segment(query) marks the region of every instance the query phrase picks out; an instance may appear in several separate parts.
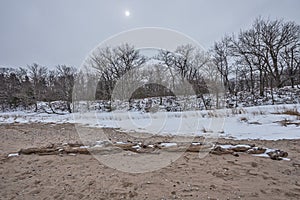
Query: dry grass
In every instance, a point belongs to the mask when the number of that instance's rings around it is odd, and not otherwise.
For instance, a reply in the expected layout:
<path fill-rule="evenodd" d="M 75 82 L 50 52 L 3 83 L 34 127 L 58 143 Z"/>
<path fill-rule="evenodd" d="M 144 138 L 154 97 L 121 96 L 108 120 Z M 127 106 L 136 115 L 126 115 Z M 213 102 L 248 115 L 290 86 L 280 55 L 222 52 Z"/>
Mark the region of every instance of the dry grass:
<path fill-rule="evenodd" d="M 218 114 L 214 112 L 211 112 L 211 111 L 207 113 L 208 117 L 211 118 L 216 117 L 214 118 L 218 117 Z"/>
<path fill-rule="evenodd" d="M 244 122 L 248 122 L 248 118 L 244 117 L 242 117 L 241 116 L 240 121 Z"/>
<path fill-rule="evenodd" d="M 248 118 L 246 117 L 242 117 L 241 116 L 240 121 L 243 122 L 250 124 L 257 125 L 261 125 L 261 123 L 256 121 L 250 122 Z"/>
<path fill-rule="evenodd" d="M 204 127 L 200 130 L 204 133 L 212 133 L 212 131 L 207 129 Z"/>
<path fill-rule="evenodd" d="M 291 120 L 285 119 L 283 120 L 274 122 L 274 123 L 278 123 L 282 126 L 287 127 L 289 125 L 296 125 L 297 127 L 300 126 L 300 122 L 295 122 Z"/>
<path fill-rule="evenodd" d="M 287 110 L 283 112 L 282 113 L 282 114 L 295 116 L 299 116 L 300 118 L 300 112 L 299 112 L 295 109 L 293 110 Z"/>
<path fill-rule="evenodd" d="M 249 122 L 249 124 L 256 125 L 262 125 L 262 123 L 255 121 L 251 122 Z"/>
<path fill-rule="evenodd" d="M 247 112 L 242 108 L 235 108 L 231 109 L 231 111 L 232 113 L 230 114 L 235 115 L 240 114 L 244 114 Z"/>
<path fill-rule="evenodd" d="M 271 114 L 285 115 L 288 115 L 300 117 L 300 113 L 296 108 L 294 109 L 285 109 L 285 110 L 281 112 L 276 112 Z"/>
<path fill-rule="evenodd" d="M 256 116 L 257 115 L 266 115 L 266 112 L 265 112 L 261 110 L 257 111 L 253 111 L 252 114 L 252 115 Z"/>

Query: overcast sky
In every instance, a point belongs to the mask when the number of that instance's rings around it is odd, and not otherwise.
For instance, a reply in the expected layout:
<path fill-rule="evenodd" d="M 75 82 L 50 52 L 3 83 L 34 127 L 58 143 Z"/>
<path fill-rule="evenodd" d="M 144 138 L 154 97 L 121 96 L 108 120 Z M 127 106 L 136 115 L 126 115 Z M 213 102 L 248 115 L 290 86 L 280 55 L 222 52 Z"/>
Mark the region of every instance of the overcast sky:
<path fill-rule="evenodd" d="M 58 64 L 65 64 L 77 67 L 82 63 L 89 51 L 102 41 L 119 32 L 140 27 L 161 27 L 173 29 L 184 33 L 198 41 L 206 49 L 211 47 L 214 41 L 219 40 L 226 33 L 238 32 L 239 30 L 248 28 L 256 17 L 260 16 L 294 21 L 300 25 L 300 0 L 180 0 L 65 0 L 0 0 L 0 66 L 19 67 L 35 62 L 45 66 L 53 67 Z M 131 14 L 128 18 L 124 14 L 127 9 Z"/>

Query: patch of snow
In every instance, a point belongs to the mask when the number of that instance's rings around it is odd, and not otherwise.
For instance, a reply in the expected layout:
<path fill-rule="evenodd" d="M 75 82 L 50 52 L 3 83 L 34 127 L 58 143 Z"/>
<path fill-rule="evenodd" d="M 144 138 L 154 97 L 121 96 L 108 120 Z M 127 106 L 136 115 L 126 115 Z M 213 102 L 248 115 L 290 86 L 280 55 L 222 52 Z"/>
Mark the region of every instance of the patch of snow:
<path fill-rule="evenodd" d="M 116 142 L 116 144 L 128 144 L 126 142 L 118 141 L 120 142 Z"/>
<path fill-rule="evenodd" d="M 111 144 L 111 142 L 109 141 L 102 141 L 98 140 L 100 141 L 96 141 L 94 146 L 91 147 L 101 147 Z"/>
<path fill-rule="evenodd" d="M 243 147 L 247 148 L 251 148 L 251 146 L 243 144 L 238 144 L 240 145 L 216 145 L 219 146 L 224 149 L 229 149 Z"/>
<path fill-rule="evenodd" d="M 177 143 L 161 143 L 160 146 L 164 147 L 168 147 L 177 146 Z"/>
<path fill-rule="evenodd" d="M 201 143 L 199 142 L 193 142 L 192 145 L 198 146 L 196 145 L 201 145 Z"/>
<path fill-rule="evenodd" d="M 136 146 L 132 146 L 132 148 L 136 149 L 140 149 L 141 148 L 140 145 L 134 145 Z"/>
<path fill-rule="evenodd" d="M 283 126 L 280 121 L 288 120 L 295 123 L 300 123 L 299 117 L 294 115 L 278 114 L 288 110 L 296 110 L 300 111 L 300 104 L 292 104 L 290 105 L 272 105 L 243 108 L 238 108 L 214 110 L 185 111 L 183 112 L 163 112 L 149 113 L 134 111 L 102 112 L 92 111 L 88 113 L 76 113 L 61 115 L 41 113 L 31 113 L 23 111 L 6 112 L 0 113 L 0 124 L 21 123 L 55 123 L 59 124 L 66 123 L 76 123 L 90 127 L 103 128 L 101 127 L 118 128 L 122 131 L 131 132 L 129 131 L 148 133 L 158 135 L 200 136 L 211 137 L 218 137 L 236 139 L 263 139 L 268 140 L 291 139 L 300 139 L 299 128 L 295 125 L 291 125 Z M 248 123 L 253 121 L 261 123 L 260 125 Z M 247 120 L 241 120 L 242 118 Z"/>
<path fill-rule="evenodd" d="M 19 156 L 19 153 L 12 153 L 8 154 L 8 157 L 14 157 Z"/>

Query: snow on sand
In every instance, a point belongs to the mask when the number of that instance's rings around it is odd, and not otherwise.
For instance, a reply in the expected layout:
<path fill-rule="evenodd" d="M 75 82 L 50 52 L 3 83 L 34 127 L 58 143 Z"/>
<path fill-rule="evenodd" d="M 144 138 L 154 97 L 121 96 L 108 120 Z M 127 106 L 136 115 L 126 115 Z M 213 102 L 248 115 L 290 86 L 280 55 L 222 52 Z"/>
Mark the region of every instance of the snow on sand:
<path fill-rule="evenodd" d="M 160 112 L 154 113 L 132 112 L 101 112 L 77 113 L 61 115 L 41 113 L 36 113 L 20 111 L 14 112 L 5 112 L 0 114 L 0 124 L 15 123 L 77 123 L 88 126 L 97 127 L 104 127 L 119 128 L 123 131 L 131 131 L 149 133 L 161 135 L 205 135 L 214 134 L 218 137 L 240 139 L 263 139 L 268 140 L 291 139 L 300 139 L 300 116 L 285 113 L 285 111 L 293 110 L 299 113 L 300 109 L 300 104 L 294 104 L 292 105 L 273 105 L 244 108 L 229 109 L 225 109 L 214 111 L 197 111 L 175 112 Z M 218 124 L 216 129 L 213 124 Z"/>

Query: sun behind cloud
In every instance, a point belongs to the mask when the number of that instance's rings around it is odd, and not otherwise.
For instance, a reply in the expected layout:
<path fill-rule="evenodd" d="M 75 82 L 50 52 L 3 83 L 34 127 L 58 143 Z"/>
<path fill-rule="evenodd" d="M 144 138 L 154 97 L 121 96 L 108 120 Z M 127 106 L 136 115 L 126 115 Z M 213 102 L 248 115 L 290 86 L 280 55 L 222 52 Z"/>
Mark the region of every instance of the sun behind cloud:
<path fill-rule="evenodd" d="M 126 10 L 124 13 L 126 17 L 129 17 L 131 14 L 129 10 Z"/>

